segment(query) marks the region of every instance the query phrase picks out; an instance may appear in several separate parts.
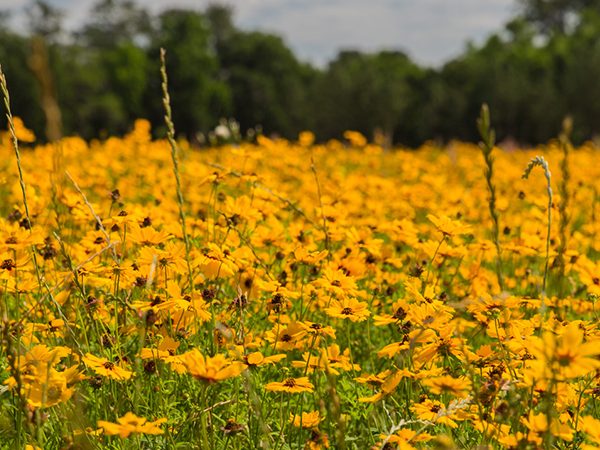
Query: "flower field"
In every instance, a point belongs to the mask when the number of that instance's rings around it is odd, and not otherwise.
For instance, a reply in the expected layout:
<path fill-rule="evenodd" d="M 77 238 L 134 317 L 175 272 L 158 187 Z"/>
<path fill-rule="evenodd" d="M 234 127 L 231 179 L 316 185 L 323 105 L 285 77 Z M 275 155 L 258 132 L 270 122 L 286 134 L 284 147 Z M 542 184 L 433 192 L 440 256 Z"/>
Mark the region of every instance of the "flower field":
<path fill-rule="evenodd" d="M 75 137 L 39 146 L 18 120 L 23 190 L 9 133 L 0 136 L 0 289 L 1 335 L 0 444 L 2 448 L 85 449 L 245 449 L 582 448 L 600 448 L 600 339 L 596 301 L 600 293 L 599 151 L 590 145 L 575 150 L 562 140 L 539 149 L 508 152 L 493 148 L 493 174 L 477 146 L 457 143 L 441 149 L 429 144 L 418 150 L 384 150 L 356 133 L 346 133 L 347 141 L 315 145 L 311 133 L 302 133 L 296 143 L 259 137 L 257 143 L 198 150 L 180 141 L 175 172 L 168 140 L 152 141 L 148 122 L 138 121 L 129 136 L 87 143 Z M 531 167 L 528 179 L 521 177 L 533 157 L 550 167 Z"/>

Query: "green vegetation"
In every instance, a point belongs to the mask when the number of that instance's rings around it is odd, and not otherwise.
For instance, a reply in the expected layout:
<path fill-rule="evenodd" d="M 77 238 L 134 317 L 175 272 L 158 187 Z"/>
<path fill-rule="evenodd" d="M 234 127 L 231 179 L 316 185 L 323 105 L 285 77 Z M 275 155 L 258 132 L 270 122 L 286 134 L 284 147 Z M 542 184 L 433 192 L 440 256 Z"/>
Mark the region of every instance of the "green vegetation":
<path fill-rule="evenodd" d="M 39 136 L 54 140 L 61 135 L 79 134 L 87 139 L 125 133 L 136 118 L 148 118 L 159 135 L 165 136 L 158 70 L 159 50 L 163 46 L 170 53 L 167 69 L 171 79 L 173 119 L 182 135 L 197 143 L 225 117 L 238 120 L 242 133 L 253 128 L 292 139 L 303 129 L 314 130 L 318 141 L 341 137 L 344 130 L 354 129 L 370 137 L 378 135 L 383 143 L 397 143 L 415 146 L 431 139 L 445 142 L 455 138 L 474 141 L 479 138 L 471 124 L 483 102 L 489 104 L 500 142 L 507 139 L 526 144 L 544 142 L 553 137 L 567 114 L 573 117 L 572 141 L 577 144 L 599 133 L 600 103 L 587 100 L 600 97 L 600 1 L 522 0 L 519 15 L 480 46 L 469 45 L 463 54 L 438 69 L 420 67 L 401 51 L 386 51 L 370 54 L 345 49 L 322 70 L 300 62 L 280 37 L 263 32 L 239 30 L 233 23 L 232 10 L 214 5 L 202 12 L 179 9 L 166 10 L 156 17 L 129 0 L 99 0 L 86 23 L 70 33 L 63 29 L 61 12 L 38 0 L 31 8 L 28 30 L 12 30 L 6 26 L 0 27 L 0 60 L 9 79 L 13 81 L 13 109 Z M 9 23 L 6 16 L 0 22 Z"/>

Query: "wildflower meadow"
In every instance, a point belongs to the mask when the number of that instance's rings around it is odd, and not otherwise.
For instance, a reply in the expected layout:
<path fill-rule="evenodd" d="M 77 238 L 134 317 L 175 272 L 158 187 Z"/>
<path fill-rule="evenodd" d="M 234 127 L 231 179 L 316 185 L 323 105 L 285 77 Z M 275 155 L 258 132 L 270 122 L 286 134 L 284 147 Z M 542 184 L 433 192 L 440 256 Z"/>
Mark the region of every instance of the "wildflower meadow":
<path fill-rule="evenodd" d="M 43 145 L 18 117 L 12 117 L 6 81 L 2 82 L 9 125 L 0 135 L 0 447 L 6 449 L 359 449 L 591 449 L 600 447 L 600 335 L 596 303 L 600 295 L 600 181 L 599 149 L 592 144 L 572 147 L 568 121 L 559 137 L 542 147 L 507 152 L 496 147 L 492 121 L 484 106 L 478 125 L 481 143 L 424 144 L 420 149 L 385 149 L 357 132 L 345 132 L 345 140 L 316 143 L 308 130 L 292 141 L 258 135 L 254 140 L 199 149 L 175 137 L 165 73 L 162 74 L 168 139 L 153 139 L 149 122 L 139 119 L 126 136 L 87 141 L 75 136 Z"/>

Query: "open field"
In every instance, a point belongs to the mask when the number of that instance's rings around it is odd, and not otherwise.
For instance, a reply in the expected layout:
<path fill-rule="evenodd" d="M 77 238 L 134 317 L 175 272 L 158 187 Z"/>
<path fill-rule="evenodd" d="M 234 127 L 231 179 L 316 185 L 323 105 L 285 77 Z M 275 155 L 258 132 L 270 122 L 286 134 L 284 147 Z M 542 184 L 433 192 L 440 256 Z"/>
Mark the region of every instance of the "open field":
<path fill-rule="evenodd" d="M 26 211 L 13 148 L 7 132 L 0 139 L 0 272 L 1 347 L 0 442 L 3 448 L 135 449 L 139 448 L 264 449 L 561 448 L 597 448 L 600 444 L 600 339 L 596 301 L 599 295 L 600 172 L 599 151 L 591 145 L 572 150 L 564 140 L 533 151 L 504 152 L 494 148 L 494 172 L 486 181 L 484 158 L 477 146 L 457 143 L 442 149 L 427 145 L 417 151 L 385 150 L 350 132 L 345 143 L 314 145 L 308 132 L 294 142 L 259 137 L 258 143 L 197 150 L 180 141 L 179 160 L 180 198 L 168 141 L 151 141 L 148 122 L 138 121 L 131 135 L 88 143 L 76 137 L 41 146 L 21 142 L 21 161 L 27 204 Z M 527 180 L 521 177 L 530 160 L 540 154 L 550 163 L 552 195 L 551 216 L 544 168 L 534 167 Z M 495 190 L 495 204 L 490 205 L 488 180 Z M 17 129 L 22 141 L 30 141 L 25 129 Z"/>

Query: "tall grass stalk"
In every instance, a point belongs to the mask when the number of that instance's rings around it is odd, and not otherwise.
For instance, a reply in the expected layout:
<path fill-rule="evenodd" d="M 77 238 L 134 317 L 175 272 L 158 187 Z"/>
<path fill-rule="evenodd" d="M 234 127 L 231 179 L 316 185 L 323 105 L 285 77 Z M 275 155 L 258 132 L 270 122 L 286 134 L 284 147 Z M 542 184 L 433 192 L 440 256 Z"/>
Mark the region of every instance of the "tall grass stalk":
<path fill-rule="evenodd" d="M 165 113 L 164 118 L 167 129 L 167 136 L 171 149 L 171 155 L 176 183 L 177 200 L 179 209 L 179 213 L 185 246 L 186 260 L 188 271 L 190 293 L 194 288 L 193 277 L 190 259 L 190 253 L 191 247 L 189 238 L 186 228 L 186 218 L 184 210 L 184 200 L 181 187 L 181 182 L 179 170 L 178 154 L 179 150 L 178 145 L 175 139 L 175 130 L 171 112 L 170 97 L 168 90 L 168 79 L 166 67 L 166 49 L 160 48 L 160 69 L 162 81 L 162 97 Z"/>
<path fill-rule="evenodd" d="M 560 243 L 557 250 L 558 280 L 558 293 L 561 298 L 565 295 L 565 258 L 567 247 L 567 239 L 569 222 L 570 220 L 568 210 L 570 201 L 569 180 L 570 182 L 569 155 L 572 145 L 570 139 L 572 128 L 572 120 L 568 116 L 563 122 L 563 126 L 562 131 L 559 137 L 560 146 L 562 151 L 562 159 L 560 164 L 561 176 L 561 181 L 558 187 L 561 200 L 559 206 L 559 235 Z"/>
<path fill-rule="evenodd" d="M 499 225 L 499 218 L 496 206 L 496 188 L 493 181 L 494 165 L 494 159 L 492 154 L 496 139 L 495 132 L 491 127 L 489 109 L 487 104 L 482 104 L 480 116 L 477 121 L 478 130 L 482 140 L 479 145 L 483 155 L 485 163 L 485 168 L 484 173 L 489 193 L 488 205 L 490 214 L 493 224 L 492 233 L 497 255 L 496 262 L 496 274 L 498 283 L 501 290 L 503 290 L 504 286 L 502 274 L 502 267 Z"/>
<path fill-rule="evenodd" d="M 8 316 L 9 312 L 7 303 L 6 311 L 3 312 L 2 324 L 4 341 L 12 374 L 15 379 L 18 403 L 15 419 L 17 441 L 16 442 L 17 447 L 21 447 L 21 440 L 23 429 L 23 419 L 27 414 L 27 401 L 23 393 L 23 384 L 20 372 L 21 332 L 19 327 L 12 328 Z M 0 64 L 0 89 L 2 93 L 9 132 L 15 153 L 17 164 L 19 180 L 28 228 L 31 234 L 33 226 L 29 210 L 25 185 L 17 136 L 10 104 L 10 96 L 5 75 Z M 42 287 L 42 280 L 37 259 L 35 246 L 32 244 L 31 252 L 40 291 Z M 16 288 L 16 298 L 17 302 L 15 310 L 17 315 L 14 322 L 20 322 L 20 309 L 19 292 Z M 16 338 L 16 345 L 13 347 L 11 331 L 14 331 Z M 27 421 L 30 427 L 32 427 L 32 423 Z"/>
<path fill-rule="evenodd" d="M 536 156 L 529 162 L 522 176 L 523 179 L 528 179 L 529 176 L 534 167 L 538 166 L 542 168 L 547 182 L 547 193 L 548 197 L 547 218 L 546 254 L 542 292 L 544 297 L 546 293 L 547 277 L 549 265 L 549 259 L 551 228 L 552 214 L 553 194 L 551 186 L 551 173 L 547 162 L 543 156 Z"/>

